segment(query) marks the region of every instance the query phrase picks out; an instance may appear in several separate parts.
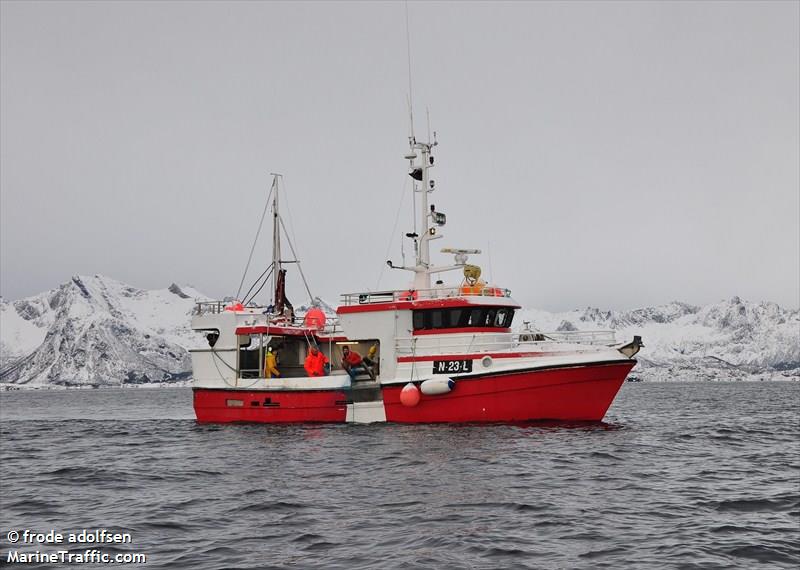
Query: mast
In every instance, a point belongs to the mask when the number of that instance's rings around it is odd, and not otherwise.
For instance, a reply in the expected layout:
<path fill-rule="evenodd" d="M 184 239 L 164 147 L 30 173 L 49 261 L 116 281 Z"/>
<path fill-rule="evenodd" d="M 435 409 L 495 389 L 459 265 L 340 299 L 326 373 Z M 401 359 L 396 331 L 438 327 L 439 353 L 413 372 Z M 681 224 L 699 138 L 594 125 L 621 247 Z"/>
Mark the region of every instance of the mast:
<path fill-rule="evenodd" d="M 273 177 L 273 251 L 272 268 L 273 266 L 272 279 L 273 301 L 276 306 L 279 302 L 282 305 L 282 295 L 279 290 L 281 283 L 281 272 L 282 268 L 281 259 L 280 229 L 279 206 L 279 185 L 278 180 L 281 174 L 272 173 Z M 274 309 L 279 312 L 277 305 Z M 284 308 L 281 306 L 280 311 Z"/>
<path fill-rule="evenodd" d="M 462 269 L 467 265 L 468 255 L 482 253 L 477 249 L 445 248 L 441 252 L 455 254 L 454 264 L 445 266 L 433 266 L 430 259 L 430 241 L 444 237 L 438 230 L 446 224 L 446 216 L 443 212 L 437 211 L 435 206 L 428 203 L 428 194 L 434 190 L 435 182 L 430 178 L 429 169 L 434 166 L 434 159 L 431 154 L 432 148 L 438 145 L 434 131 L 433 142 L 420 143 L 413 136 L 409 138 L 410 151 L 403 157 L 409 161 L 409 175 L 413 179 L 412 192 L 421 193 L 419 217 L 420 221 L 419 232 L 407 233 L 406 237 L 413 238 L 415 249 L 415 265 L 410 267 L 394 265 L 391 260 L 387 260 L 387 265 L 391 268 L 411 271 L 415 273 L 413 289 L 418 290 L 431 289 L 431 274 Z"/>
<path fill-rule="evenodd" d="M 434 135 L 434 141 L 425 143 L 417 142 L 412 136 L 409 140 L 411 151 L 407 157 L 410 161 L 411 169 L 410 176 L 414 179 L 413 191 L 421 193 L 420 208 L 420 223 L 418 237 L 414 238 L 417 243 L 416 251 L 414 288 L 418 290 L 431 288 L 430 270 L 430 241 L 442 237 L 441 235 L 436 235 L 436 225 L 444 225 L 435 219 L 436 213 L 428 204 L 428 194 L 434 190 L 434 181 L 430 179 L 429 169 L 433 167 L 434 160 L 431 154 L 432 148 L 438 144 Z M 431 225 L 431 217 L 434 217 L 434 225 Z M 419 157 L 419 163 L 414 162 Z"/>
<path fill-rule="evenodd" d="M 420 220 L 419 233 L 415 230 L 405 236 L 413 239 L 415 250 L 415 265 L 411 267 L 393 265 L 392 260 L 386 260 L 389 268 L 413 271 L 415 275 L 413 285 L 414 290 L 424 290 L 431 289 L 431 274 L 463 268 L 466 263 L 468 253 L 479 253 L 479 250 L 448 250 L 447 252 L 456 254 L 455 265 L 436 268 L 430 264 L 430 241 L 444 237 L 437 233 L 437 227 L 445 226 L 446 218 L 444 213 L 436 211 L 435 206 L 428 204 L 428 194 L 434 190 L 435 183 L 430 177 L 429 171 L 434 165 L 434 159 L 431 154 L 432 148 L 438 145 L 435 130 L 433 134 L 433 142 L 430 141 L 430 115 L 426 112 L 428 121 L 428 142 L 418 142 L 414 134 L 414 126 L 412 92 L 411 53 L 408 11 L 408 5 L 406 1 L 406 30 L 409 90 L 408 97 L 409 125 L 409 151 L 404 158 L 409 160 L 410 174 L 413 180 L 412 193 L 421 193 L 419 218 Z"/>

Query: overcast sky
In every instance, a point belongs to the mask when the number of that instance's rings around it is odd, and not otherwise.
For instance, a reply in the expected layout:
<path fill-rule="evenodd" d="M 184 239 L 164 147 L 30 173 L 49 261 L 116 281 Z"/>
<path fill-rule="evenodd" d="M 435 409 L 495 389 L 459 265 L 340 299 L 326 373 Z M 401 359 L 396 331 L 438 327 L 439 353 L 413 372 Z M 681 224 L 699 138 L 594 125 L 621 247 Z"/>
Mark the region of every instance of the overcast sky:
<path fill-rule="evenodd" d="M 53 288 L 75 274 L 104 274 L 145 289 L 186 282 L 214 297 L 236 293 L 274 172 L 283 172 L 296 244 L 314 294 L 335 301 L 340 293 L 405 285 L 411 274 L 384 269 L 388 256 L 400 263 L 400 234 L 412 229 L 407 169 L 408 83 L 404 3 L 154 2 L 3 2 L 0 61 L 1 294 L 11 300 Z M 438 134 L 433 202 L 449 216 L 440 247 L 476 247 L 492 253 L 473 258 L 496 283 L 509 288 L 523 305 L 553 310 L 581 307 L 630 308 L 680 300 L 701 305 L 735 295 L 797 307 L 800 302 L 800 11 L 798 2 L 589 2 L 490 2 L 408 3 L 417 138 L 426 136 L 425 107 Z M 257 250 L 253 278 L 270 262 L 266 244 Z M 290 279 L 290 299 L 304 300 L 298 281 Z M 399 226 L 391 232 L 405 190 Z"/>

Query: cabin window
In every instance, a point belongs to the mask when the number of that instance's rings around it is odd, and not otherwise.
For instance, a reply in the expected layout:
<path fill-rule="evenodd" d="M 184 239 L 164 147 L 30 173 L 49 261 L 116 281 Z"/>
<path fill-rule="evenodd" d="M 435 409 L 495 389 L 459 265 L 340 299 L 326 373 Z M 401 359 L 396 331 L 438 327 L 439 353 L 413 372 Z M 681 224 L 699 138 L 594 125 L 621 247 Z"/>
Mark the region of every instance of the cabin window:
<path fill-rule="evenodd" d="M 447 326 L 451 328 L 455 328 L 465 326 L 462 322 L 462 316 L 466 316 L 466 311 L 462 309 L 458 308 L 456 309 L 451 309 L 445 312 L 448 318 Z"/>
<path fill-rule="evenodd" d="M 484 311 L 479 308 L 474 308 L 476 309 L 471 309 L 468 324 L 468 326 L 478 327 L 484 325 Z"/>
<path fill-rule="evenodd" d="M 514 312 L 512 309 L 502 308 L 498 309 L 497 313 L 494 318 L 493 326 L 504 328 L 510 327 L 511 322 L 513 318 Z"/>
<path fill-rule="evenodd" d="M 477 327 L 500 328 L 509 328 L 513 319 L 515 309 L 506 307 L 485 307 L 465 308 L 414 310 L 412 317 L 414 330 L 422 330 Z"/>

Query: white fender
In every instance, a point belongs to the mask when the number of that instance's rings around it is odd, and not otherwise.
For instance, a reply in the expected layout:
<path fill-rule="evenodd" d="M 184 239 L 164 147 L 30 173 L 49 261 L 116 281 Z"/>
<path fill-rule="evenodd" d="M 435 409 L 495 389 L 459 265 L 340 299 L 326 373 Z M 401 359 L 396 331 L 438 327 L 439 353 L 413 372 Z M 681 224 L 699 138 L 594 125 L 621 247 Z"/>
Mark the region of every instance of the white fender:
<path fill-rule="evenodd" d="M 455 387 L 455 381 L 448 378 L 434 378 L 423 381 L 420 386 L 421 392 L 426 395 L 441 395 L 449 392 Z"/>

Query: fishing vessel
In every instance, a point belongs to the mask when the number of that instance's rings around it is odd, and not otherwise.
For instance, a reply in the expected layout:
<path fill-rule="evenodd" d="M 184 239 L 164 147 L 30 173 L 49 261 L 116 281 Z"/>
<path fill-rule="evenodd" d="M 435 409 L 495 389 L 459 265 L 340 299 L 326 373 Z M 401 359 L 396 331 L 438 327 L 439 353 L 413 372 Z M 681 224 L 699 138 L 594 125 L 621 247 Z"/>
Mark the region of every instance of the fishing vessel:
<path fill-rule="evenodd" d="M 435 185 L 429 174 L 434 165 L 433 148 L 438 144 L 434 133 L 433 142 L 419 142 L 411 135 L 407 154 L 413 194 L 419 198 L 418 227 L 406 235 L 414 244 L 414 263 L 407 266 L 386 262 L 389 268 L 411 272 L 414 280 L 403 290 L 368 291 L 343 294 L 334 316 L 313 305 L 297 314 L 286 296 L 286 270 L 290 262 L 302 272 L 298 259 L 282 259 L 282 235 L 295 252 L 279 210 L 280 176 L 275 174 L 271 189 L 273 228 L 273 257 L 267 269 L 242 300 L 198 302 L 190 326 L 206 337 L 207 346 L 192 351 L 194 409 L 198 422 L 243 422 L 276 423 L 309 422 L 400 423 L 562 421 L 601 421 L 631 369 L 642 343 L 638 335 L 629 342 L 616 343 L 611 331 L 544 333 L 529 326 L 514 328 L 515 313 L 521 308 L 507 288 L 483 281 L 480 267 L 471 263 L 469 257 L 481 253 L 478 249 L 442 248 L 441 253 L 453 256 L 449 264 L 435 265 L 431 258 L 431 242 L 441 239 L 447 216 L 428 201 Z M 253 302 L 251 292 L 272 280 L 270 303 L 259 305 Z M 309 374 L 308 360 L 325 364 Z M 449 284 L 431 276 L 455 275 Z"/>

